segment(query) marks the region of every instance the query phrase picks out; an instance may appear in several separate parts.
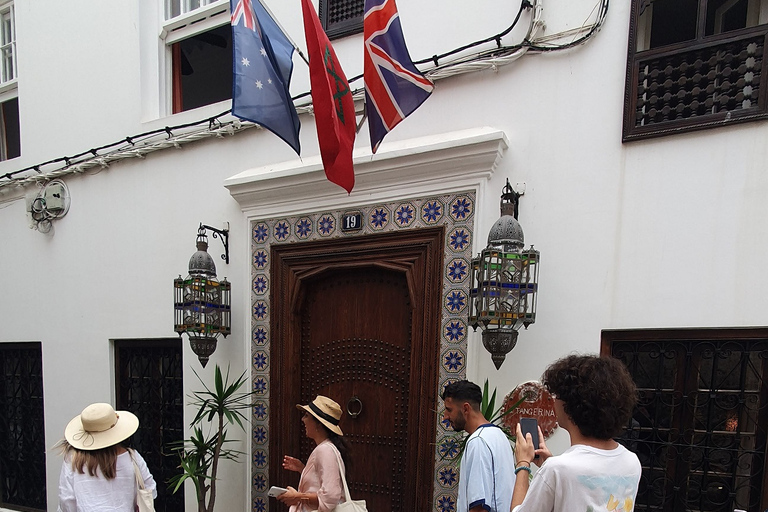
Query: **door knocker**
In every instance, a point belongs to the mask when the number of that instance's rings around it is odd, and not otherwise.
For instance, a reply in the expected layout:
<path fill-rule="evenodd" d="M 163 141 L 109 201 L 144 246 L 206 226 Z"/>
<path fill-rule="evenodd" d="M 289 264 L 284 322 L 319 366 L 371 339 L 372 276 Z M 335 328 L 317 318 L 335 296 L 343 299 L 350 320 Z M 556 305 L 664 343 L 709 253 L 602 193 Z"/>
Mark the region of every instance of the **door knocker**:
<path fill-rule="evenodd" d="M 347 412 L 351 418 L 355 418 L 359 416 L 362 411 L 363 406 L 361 400 L 357 396 L 353 396 L 348 402 L 347 407 Z M 354 413 L 352 409 L 353 405 L 357 409 Z"/>

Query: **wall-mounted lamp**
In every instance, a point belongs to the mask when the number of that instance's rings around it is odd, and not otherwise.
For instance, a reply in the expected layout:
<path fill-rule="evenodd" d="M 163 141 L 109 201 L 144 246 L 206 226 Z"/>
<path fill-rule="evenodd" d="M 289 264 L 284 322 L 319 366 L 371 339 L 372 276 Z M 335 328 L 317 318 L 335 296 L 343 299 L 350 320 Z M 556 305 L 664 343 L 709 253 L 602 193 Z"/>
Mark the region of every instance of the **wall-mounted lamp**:
<path fill-rule="evenodd" d="M 221 238 L 225 251 L 221 256 L 227 264 L 229 260 L 228 247 L 228 229 L 221 230 L 205 225 L 200 224 L 197 237 L 197 250 L 189 260 L 189 274 L 184 280 L 180 276 L 174 280 L 175 300 L 175 321 L 174 329 L 180 336 L 186 332 L 189 338 L 191 347 L 204 368 L 215 349 L 219 333 L 225 337 L 231 333 L 231 285 L 225 278 L 221 281 L 216 280 L 216 268 L 212 257 L 208 254 L 206 230 L 212 230 L 214 238 Z"/>
<path fill-rule="evenodd" d="M 479 327 L 483 330 L 482 337 L 484 347 L 488 350 L 497 369 L 502 365 L 507 353 L 513 349 L 517 341 L 519 329 L 535 322 L 538 275 L 539 252 L 532 247 L 523 251 L 524 237 L 522 228 L 517 220 L 520 194 L 514 191 L 507 180 L 501 196 L 501 215 L 489 232 L 487 247 L 472 261 L 471 284 L 469 307 L 469 322 L 475 330 Z"/>

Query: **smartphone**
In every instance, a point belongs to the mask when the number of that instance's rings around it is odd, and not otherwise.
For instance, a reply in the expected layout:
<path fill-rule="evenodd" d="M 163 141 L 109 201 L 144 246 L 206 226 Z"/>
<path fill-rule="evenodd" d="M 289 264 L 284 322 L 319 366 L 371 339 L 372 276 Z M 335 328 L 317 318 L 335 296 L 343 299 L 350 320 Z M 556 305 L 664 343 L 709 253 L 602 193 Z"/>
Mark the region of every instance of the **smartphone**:
<path fill-rule="evenodd" d="M 535 450 L 539 448 L 539 439 L 537 419 L 533 418 L 520 418 L 520 425 L 523 437 L 530 432 Z M 538 458 L 537 454 L 534 458 Z"/>
<path fill-rule="evenodd" d="M 273 486 L 268 490 L 268 496 L 272 497 L 276 497 L 288 491 L 287 490 L 286 488 L 285 488 Z"/>

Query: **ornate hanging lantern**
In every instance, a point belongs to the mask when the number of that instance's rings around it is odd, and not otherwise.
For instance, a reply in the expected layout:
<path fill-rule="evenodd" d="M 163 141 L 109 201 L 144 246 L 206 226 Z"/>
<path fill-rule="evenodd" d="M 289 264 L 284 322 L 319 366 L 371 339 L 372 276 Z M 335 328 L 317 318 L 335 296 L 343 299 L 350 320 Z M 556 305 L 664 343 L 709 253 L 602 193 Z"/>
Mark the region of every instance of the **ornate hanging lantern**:
<path fill-rule="evenodd" d="M 217 281 L 215 263 L 207 251 L 208 246 L 207 242 L 206 229 L 214 231 L 213 237 L 221 236 L 226 252 L 222 257 L 228 264 L 228 229 L 221 230 L 200 224 L 197 239 L 197 250 L 189 260 L 189 274 L 184 280 L 180 276 L 174 280 L 175 298 L 175 321 L 174 329 L 180 336 L 186 332 L 189 338 L 191 347 L 204 368 L 211 354 L 215 351 L 219 334 L 225 337 L 231 333 L 231 285 L 225 278 L 221 281 Z"/>
<path fill-rule="evenodd" d="M 508 353 L 513 349 L 517 341 L 519 329 L 535 322 L 538 275 L 539 252 L 532 247 L 524 251 L 524 236 L 522 228 L 517 220 L 519 195 L 514 191 L 507 180 L 501 196 L 501 215 L 489 232 L 487 247 L 472 261 L 471 284 L 469 307 L 469 322 L 475 330 L 479 327 L 483 330 L 482 337 L 484 347 L 490 352 L 495 366 L 499 369 Z"/>

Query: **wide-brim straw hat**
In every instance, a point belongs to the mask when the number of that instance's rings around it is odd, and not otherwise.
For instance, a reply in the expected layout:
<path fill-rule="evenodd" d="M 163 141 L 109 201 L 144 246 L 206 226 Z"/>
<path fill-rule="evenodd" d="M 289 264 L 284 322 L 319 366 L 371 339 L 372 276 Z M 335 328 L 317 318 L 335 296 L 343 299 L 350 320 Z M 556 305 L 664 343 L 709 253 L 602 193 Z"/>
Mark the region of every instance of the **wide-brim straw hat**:
<path fill-rule="evenodd" d="M 70 421 L 65 430 L 65 437 L 68 443 L 75 448 L 82 450 L 96 450 L 115 445 L 126 439 L 135 433 L 139 425 L 139 420 L 135 415 L 127 411 L 115 411 L 111 405 L 106 403 L 95 403 L 88 406 L 77 416 Z"/>
<path fill-rule="evenodd" d="M 318 395 L 313 402 L 307 405 L 296 404 L 297 408 L 304 410 L 310 414 L 331 431 L 342 437 L 343 433 L 339 425 L 342 414 L 342 410 L 338 403 L 331 399 L 322 395 Z"/>

